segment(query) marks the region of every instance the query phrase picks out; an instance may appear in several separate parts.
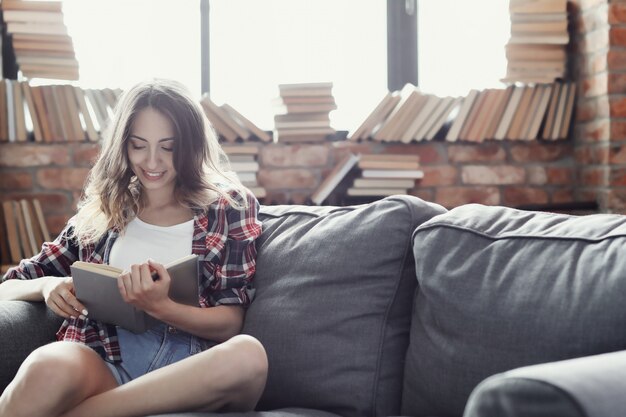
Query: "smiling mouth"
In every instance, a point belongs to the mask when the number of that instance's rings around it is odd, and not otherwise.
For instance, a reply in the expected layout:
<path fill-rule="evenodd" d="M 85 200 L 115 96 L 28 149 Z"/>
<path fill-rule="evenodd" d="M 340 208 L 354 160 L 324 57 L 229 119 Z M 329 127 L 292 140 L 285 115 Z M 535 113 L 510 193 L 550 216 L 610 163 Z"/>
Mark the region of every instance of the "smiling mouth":
<path fill-rule="evenodd" d="M 159 179 L 163 177 L 165 173 L 165 171 L 159 172 L 151 172 L 143 170 L 142 171 L 143 173 L 146 178 L 154 180 Z"/>

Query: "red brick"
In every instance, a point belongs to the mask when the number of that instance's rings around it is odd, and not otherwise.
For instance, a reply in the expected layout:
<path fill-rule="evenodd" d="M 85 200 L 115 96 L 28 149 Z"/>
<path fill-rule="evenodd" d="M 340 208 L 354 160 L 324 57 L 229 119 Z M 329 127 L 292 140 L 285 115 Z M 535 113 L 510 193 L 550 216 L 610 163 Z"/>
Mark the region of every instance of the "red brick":
<path fill-rule="evenodd" d="M 319 181 L 313 172 L 307 169 L 278 169 L 274 170 L 262 169 L 258 173 L 258 181 L 260 185 L 270 189 L 311 189 L 317 186 Z"/>
<path fill-rule="evenodd" d="M 599 119 L 591 122 L 579 124 L 575 126 L 574 135 L 576 142 L 601 142 L 608 141 L 610 137 L 610 119 Z"/>
<path fill-rule="evenodd" d="M 626 23 L 626 4 L 617 2 L 611 2 L 608 7 L 609 7 L 608 12 L 608 20 L 610 24 Z"/>
<path fill-rule="evenodd" d="M 610 142 L 618 141 L 622 141 L 626 139 L 626 120 L 611 120 L 610 125 Z"/>
<path fill-rule="evenodd" d="M 609 149 L 607 145 L 603 144 L 597 144 L 597 146 L 589 145 L 585 145 L 577 147 L 575 151 L 575 159 L 578 164 L 585 165 L 606 164 L 609 160 Z"/>
<path fill-rule="evenodd" d="M 551 203 L 567 203 L 575 201 L 574 193 L 573 189 L 569 188 L 565 188 L 561 189 L 557 189 L 552 192 Z"/>
<path fill-rule="evenodd" d="M 533 187 L 505 187 L 503 194 L 503 204 L 507 206 L 515 207 L 532 204 L 546 204 L 548 201 L 548 195 L 545 189 Z"/>
<path fill-rule="evenodd" d="M 466 162 L 477 162 L 504 161 L 506 156 L 505 150 L 501 144 L 497 143 L 484 143 L 486 144 L 474 145 L 448 145 L 448 159 L 451 163 Z"/>
<path fill-rule="evenodd" d="M 434 201 L 435 197 L 435 190 L 432 188 L 417 188 L 417 187 L 410 190 L 409 190 L 408 194 L 415 196 L 421 199 L 429 202 Z"/>
<path fill-rule="evenodd" d="M 0 189 L 5 190 L 28 190 L 32 188 L 33 184 L 32 172 L 22 171 L 4 171 L 0 173 Z"/>
<path fill-rule="evenodd" d="M 54 145 L 50 146 L 37 144 L 38 145 L 12 144 L 4 144 L 0 146 L 0 167 L 28 167 L 54 165 L 66 165 L 70 162 L 69 153 L 69 148 L 59 145 Z"/>
<path fill-rule="evenodd" d="M 265 204 L 287 204 L 289 200 L 288 195 L 287 197 L 287 192 L 283 191 L 271 190 L 267 190 L 265 199 Z"/>
<path fill-rule="evenodd" d="M 91 167 L 94 165 L 101 148 L 99 144 L 82 144 L 74 149 L 74 154 L 73 158 L 74 164 L 81 166 L 87 166 Z"/>
<path fill-rule="evenodd" d="M 608 90 L 608 77 L 606 72 L 603 72 L 590 75 L 582 79 L 580 83 L 581 87 L 579 91 L 584 98 L 594 97 L 607 94 Z"/>
<path fill-rule="evenodd" d="M 626 73 L 609 73 L 608 76 L 608 94 L 623 94 L 626 90 Z"/>
<path fill-rule="evenodd" d="M 626 186 L 626 168 L 619 168 L 611 167 L 610 170 L 610 186 Z"/>
<path fill-rule="evenodd" d="M 524 168 L 506 165 L 494 166 L 482 166 L 475 165 L 471 166 L 466 166 L 462 167 L 462 173 L 461 177 L 464 184 L 476 184 L 474 185 L 485 184 L 501 185 L 504 184 L 520 184 L 525 182 L 526 173 Z"/>
<path fill-rule="evenodd" d="M 607 54 L 607 67 L 609 71 L 617 71 L 626 69 L 626 50 L 610 49 Z"/>
<path fill-rule="evenodd" d="M 610 164 L 626 164 L 626 145 L 621 145 L 617 146 L 611 146 L 609 153 L 609 158 L 608 160 Z"/>
<path fill-rule="evenodd" d="M 89 169 L 85 168 L 44 168 L 37 171 L 36 175 L 37 181 L 41 187 L 48 189 L 71 190 L 78 190 L 82 189 L 89 173 Z"/>
<path fill-rule="evenodd" d="M 546 169 L 548 180 L 548 184 L 557 185 L 569 185 L 574 184 L 575 180 L 575 172 L 574 168 L 570 167 L 547 167 Z"/>
<path fill-rule="evenodd" d="M 487 205 L 499 205 L 501 201 L 499 191 L 497 187 L 442 187 L 436 189 L 436 195 L 435 202 L 447 208 L 451 208 L 470 203 L 475 203 Z"/>
<path fill-rule="evenodd" d="M 594 167 L 590 168 L 586 168 L 582 169 L 580 181 L 583 186 L 604 186 L 607 182 L 607 178 L 608 172 L 607 167 Z"/>
<path fill-rule="evenodd" d="M 626 98 L 610 98 L 610 113 L 611 117 L 625 117 L 626 115 Z"/>
<path fill-rule="evenodd" d="M 571 143 L 567 142 L 545 143 L 536 142 L 520 145 L 515 145 L 510 148 L 512 160 L 516 162 L 552 162 L 560 160 L 570 156 L 572 152 Z"/>
<path fill-rule="evenodd" d="M 261 161 L 264 167 L 317 167 L 324 166 L 328 163 L 329 147 L 322 145 L 288 145 L 284 146 L 266 146 L 261 148 Z"/>
<path fill-rule="evenodd" d="M 605 204 L 604 211 L 611 213 L 622 214 L 626 214 L 626 189 L 612 189 L 608 192 Z"/>
<path fill-rule="evenodd" d="M 303 205 L 307 203 L 307 202 L 310 198 L 310 193 L 295 192 L 291 192 L 289 200 L 290 204 Z"/>
<path fill-rule="evenodd" d="M 455 185 L 459 183 L 457 167 L 443 165 L 441 166 L 425 166 L 421 168 L 424 173 L 424 178 L 419 183 L 422 187 L 434 186 Z"/>
<path fill-rule="evenodd" d="M 431 143 L 417 143 L 419 144 L 401 145 L 396 144 L 392 145 L 388 145 L 384 150 L 383 153 L 390 154 L 411 154 L 420 156 L 420 165 L 441 164 L 446 162 L 444 155 L 445 155 L 445 146 L 441 144 Z"/>
<path fill-rule="evenodd" d="M 606 96 L 602 96 L 598 97 L 583 100 L 576 105 L 576 122 L 581 123 L 590 121 L 599 118 L 605 118 L 609 117 L 610 111 L 610 107 Z"/>
<path fill-rule="evenodd" d="M 622 27 L 616 27 L 614 26 L 609 28 L 609 42 L 610 46 L 618 46 L 616 47 L 626 46 L 626 28 Z"/>

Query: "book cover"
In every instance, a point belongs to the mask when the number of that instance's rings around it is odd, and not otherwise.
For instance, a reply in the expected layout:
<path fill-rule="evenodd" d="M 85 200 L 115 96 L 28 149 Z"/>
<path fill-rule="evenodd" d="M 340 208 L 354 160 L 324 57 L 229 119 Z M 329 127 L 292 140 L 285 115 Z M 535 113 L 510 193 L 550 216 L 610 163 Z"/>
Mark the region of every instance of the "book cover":
<path fill-rule="evenodd" d="M 238 121 L 243 127 L 247 129 L 255 136 L 259 139 L 264 142 L 270 142 L 272 139 L 270 135 L 265 131 L 261 129 L 255 124 L 236 110 L 231 106 L 225 103 L 221 107 L 234 119 Z"/>
<path fill-rule="evenodd" d="M 312 202 L 317 205 L 321 205 L 324 201 L 344 178 L 352 168 L 356 165 L 359 160 L 359 156 L 351 153 L 350 153 L 344 157 L 322 181 L 321 183 L 313 193 L 311 197 Z"/>
<path fill-rule="evenodd" d="M 71 265 L 72 276 L 77 298 L 83 303 L 89 312 L 89 318 L 111 324 L 118 325 L 136 333 L 140 333 L 146 331 L 158 321 L 143 311 L 124 301 L 119 291 L 117 283 L 117 278 L 123 271 L 108 265 L 90 263 L 78 261 Z M 199 289 L 198 255 L 188 255 L 165 266 L 171 277 L 171 283 L 169 295 L 171 299 L 178 303 L 197 307 L 199 299 L 198 293 Z"/>

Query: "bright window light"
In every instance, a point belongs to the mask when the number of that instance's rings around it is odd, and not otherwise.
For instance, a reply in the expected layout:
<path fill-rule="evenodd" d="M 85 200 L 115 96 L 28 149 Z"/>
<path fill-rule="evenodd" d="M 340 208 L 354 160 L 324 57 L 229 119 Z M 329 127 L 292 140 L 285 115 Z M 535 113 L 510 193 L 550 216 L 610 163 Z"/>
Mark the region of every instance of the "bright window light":
<path fill-rule="evenodd" d="M 278 83 L 333 82 L 333 93 L 338 109 L 330 113 L 332 126 L 338 130 L 350 130 L 356 128 L 381 99 L 387 90 L 386 25 L 386 2 L 378 0 L 211 0 L 210 5 L 210 68 L 211 97 L 217 104 L 228 103 L 263 129 L 271 130 L 274 124 L 271 100 L 278 96 Z"/>
<path fill-rule="evenodd" d="M 510 35 L 510 20 L 508 10 L 508 1 L 498 0 L 476 0 L 470 1 L 448 0 L 420 0 L 418 7 L 418 70 L 420 87 L 423 91 L 443 96 L 465 96 L 470 89 L 496 88 L 504 86 L 499 80 L 506 75 L 506 66 L 505 47 Z"/>
<path fill-rule="evenodd" d="M 85 88 L 127 88 L 140 81 L 153 78 L 170 78 L 180 81 L 199 97 L 201 92 L 200 35 L 200 0 L 187 0 L 173 3 L 165 0 L 63 0 L 64 19 L 73 41 L 79 65 L 80 79 L 77 84 Z"/>

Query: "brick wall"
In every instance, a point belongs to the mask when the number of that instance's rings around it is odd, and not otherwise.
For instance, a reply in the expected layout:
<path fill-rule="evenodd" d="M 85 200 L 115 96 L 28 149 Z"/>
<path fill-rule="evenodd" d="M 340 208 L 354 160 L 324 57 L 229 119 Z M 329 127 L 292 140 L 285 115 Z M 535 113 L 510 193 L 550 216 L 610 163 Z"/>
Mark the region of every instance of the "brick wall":
<path fill-rule="evenodd" d="M 403 145 L 368 142 L 360 143 L 339 142 L 335 143 L 287 145 L 281 144 L 260 145 L 258 182 L 267 189 L 266 203 L 305 203 L 314 189 L 346 152 L 419 154 L 426 177 L 417 183 L 411 194 L 450 207 L 470 202 L 518 207 L 533 204 L 545 205 L 572 202 L 575 194 L 576 169 L 571 142 L 541 143 L 489 142 L 481 144 L 451 144 L 436 142 Z M 64 144 L 0 144 L 0 189 L 3 198 L 27 198 L 35 196 L 41 200 L 51 232 L 57 233 L 74 210 L 89 169 L 99 149 L 97 145 L 69 142 Z"/>

